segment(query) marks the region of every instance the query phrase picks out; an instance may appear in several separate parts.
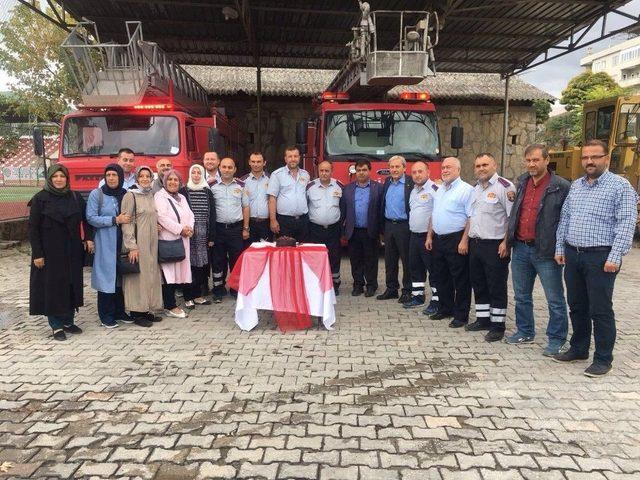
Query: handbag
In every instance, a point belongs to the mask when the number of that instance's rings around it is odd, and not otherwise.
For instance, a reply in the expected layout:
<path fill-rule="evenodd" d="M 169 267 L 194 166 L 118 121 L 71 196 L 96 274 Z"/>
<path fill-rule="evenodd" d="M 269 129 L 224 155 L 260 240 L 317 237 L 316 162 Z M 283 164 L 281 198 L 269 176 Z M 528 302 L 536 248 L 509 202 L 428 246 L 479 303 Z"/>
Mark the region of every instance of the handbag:
<path fill-rule="evenodd" d="M 90 253 L 83 247 L 83 267 L 92 267 L 94 260 L 94 253 Z M 81 241 L 84 245 L 87 240 L 84 227 L 84 220 L 81 220 L 79 224 L 79 232 Z M 74 200 L 77 206 L 80 207 L 77 196 L 76 192 L 72 192 Z"/>
<path fill-rule="evenodd" d="M 129 259 L 128 252 L 121 252 L 117 254 L 116 263 L 116 270 L 117 274 L 122 275 L 126 275 L 131 274 L 140 273 L 140 269 L 139 260 L 135 263 L 131 263 Z M 134 237 L 137 243 L 137 221 L 136 223 L 137 207 L 135 195 L 132 192 L 134 204 L 133 210 L 134 232 Z"/>
<path fill-rule="evenodd" d="M 174 240 L 158 240 L 158 263 L 174 263 L 179 262 L 185 259 L 186 255 L 184 246 L 182 238 Z M 167 198 L 170 204 L 173 209 L 179 224 L 181 221 L 179 214 L 175 206 L 171 200 Z"/>

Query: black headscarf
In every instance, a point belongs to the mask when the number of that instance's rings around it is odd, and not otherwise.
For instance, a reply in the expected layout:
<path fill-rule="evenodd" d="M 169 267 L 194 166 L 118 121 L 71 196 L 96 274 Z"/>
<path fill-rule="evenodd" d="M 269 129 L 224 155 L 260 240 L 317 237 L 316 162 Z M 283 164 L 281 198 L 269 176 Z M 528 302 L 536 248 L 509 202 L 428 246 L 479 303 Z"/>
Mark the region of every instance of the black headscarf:
<path fill-rule="evenodd" d="M 102 192 L 106 195 L 116 197 L 119 206 L 121 204 L 123 196 L 125 195 L 126 191 L 123 187 L 124 179 L 124 173 L 122 167 L 117 164 L 113 163 L 106 166 L 104 174 L 104 179 L 105 181 L 101 188 Z M 106 180 L 106 175 L 108 171 L 113 171 L 117 173 L 118 177 L 118 185 L 113 188 L 109 187 Z"/>
<path fill-rule="evenodd" d="M 49 192 L 54 195 L 59 196 L 66 196 L 70 191 L 70 179 L 68 169 L 63 165 L 58 163 L 51 165 L 47 171 L 46 182 L 44 188 L 45 191 Z M 53 175 L 60 171 L 64 174 L 66 178 L 66 182 L 65 186 L 61 189 L 56 188 L 53 184 L 52 179 Z"/>

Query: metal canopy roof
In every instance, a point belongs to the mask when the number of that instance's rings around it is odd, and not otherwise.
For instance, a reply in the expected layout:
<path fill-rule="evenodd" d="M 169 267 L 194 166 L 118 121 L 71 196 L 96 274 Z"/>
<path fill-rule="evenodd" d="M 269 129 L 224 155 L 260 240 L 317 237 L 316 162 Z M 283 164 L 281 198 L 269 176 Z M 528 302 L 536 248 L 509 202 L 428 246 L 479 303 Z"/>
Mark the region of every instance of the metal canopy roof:
<path fill-rule="evenodd" d="M 142 20 L 145 40 L 156 42 L 179 63 L 188 64 L 272 67 L 335 69 L 343 65 L 348 53 L 346 45 L 352 38 L 351 27 L 358 25 L 360 14 L 356 0 L 233 0 L 225 1 L 185 0 L 50 0 L 48 5 L 61 4 L 76 19 L 85 18 L 96 22 L 102 40 L 124 41 L 124 20 Z M 584 30 L 601 29 L 599 19 L 612 12 L 627 17 L 640 26 L 638 18 L 618 11 L 628 0 L 434 0 L 370 0 L 372 10 L 420 10 L 431 7 L 438 11 L 444 24 L 435 53 L 437 70 L 452 72 L 491 72 L 505 75 L 520 71 L 541 61 L 533 61 L 542 54 L 546 60 L 586 45 Z M 608 33 L 603 26 L 599 39 L 628 30 L 629 27 Z M 66 25 L 64 16 L 53 13 L 52 20 Z"/>

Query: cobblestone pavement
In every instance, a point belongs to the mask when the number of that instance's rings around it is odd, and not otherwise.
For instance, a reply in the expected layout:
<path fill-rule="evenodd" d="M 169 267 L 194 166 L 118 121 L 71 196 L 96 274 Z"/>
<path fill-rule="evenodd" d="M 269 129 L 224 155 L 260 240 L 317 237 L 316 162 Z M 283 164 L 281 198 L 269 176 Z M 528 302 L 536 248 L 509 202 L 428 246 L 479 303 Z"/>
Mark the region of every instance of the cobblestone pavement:
<path fill-rule="evenodd" d="M 233 301 L 197 309 L 187 320 L 167 319 L 147 330 L 128 324 L 111 331 L 98 326 L 94 293 L 87 287 L 86 303 L 77 320 L 86 333 L 63 343 L 54 341 L 44 318 L 27 316 L 28 256 L 19 253 L 0 259 L 0 325 L 0 369 L 0 469 L 13 478 L 139 478 L 170 479 L 214 478 L 379 479 L 589 479 L 640 478 L 640 388 L 638 383 L 640 316 L 639 309 L 640 249 L 627 256 L 615 290 L 619 332 L 614 369 L 605 379 L 589 379 L 581 374 L 587 363 L 559 365 L 541 356 L 547 310 L 538 284 L 536 294 L 539 335 L 534 345 L 485 344 L 481 334 L 449 329 L 446 322 L 431 321 L 416 311 L 405 311 L 395 302 L 349 297 L 350 285 L 345 285 L 337 307 L 337 329 L 281 334 L 267 315 L 253 333 L 241 332 L 232 321 Z M 513 306 L 509 307 L 508 328 L 513 327 Z M 343 262 L 344 277 L 349 279 L 347 262 Z"/>

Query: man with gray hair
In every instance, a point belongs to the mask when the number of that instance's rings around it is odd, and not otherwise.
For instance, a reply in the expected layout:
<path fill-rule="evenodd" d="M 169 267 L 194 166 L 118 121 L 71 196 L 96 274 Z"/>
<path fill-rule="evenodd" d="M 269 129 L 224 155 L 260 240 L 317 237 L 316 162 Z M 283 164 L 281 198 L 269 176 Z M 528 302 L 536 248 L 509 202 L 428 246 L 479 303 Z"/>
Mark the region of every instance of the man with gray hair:
<path fill-rule="evenodd" d="M 405 174 L 406 161 L 403 156 L 395 155 L 389 159 L 389 167 L 390 175 L 384 182 L 381 206 L 381 215 L 384 219 L 382 227 L 384 233 L 385 253 L 386 291 L 382 294 L 377 296 L 377 300 L 397 299 L 400 286 L 398 280 L 398 260 L 401 260 L 403 269 L 402 284 L 402 294 L 397 302 L 405 304 L 411 300 L 411 285 L 408 258 L 410 233 L 408 221 L 410 208 L 409 198 L 414 185 L 411 177 Z"/>

